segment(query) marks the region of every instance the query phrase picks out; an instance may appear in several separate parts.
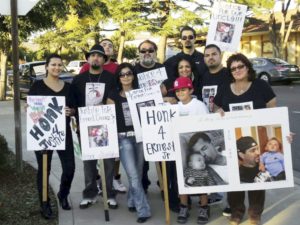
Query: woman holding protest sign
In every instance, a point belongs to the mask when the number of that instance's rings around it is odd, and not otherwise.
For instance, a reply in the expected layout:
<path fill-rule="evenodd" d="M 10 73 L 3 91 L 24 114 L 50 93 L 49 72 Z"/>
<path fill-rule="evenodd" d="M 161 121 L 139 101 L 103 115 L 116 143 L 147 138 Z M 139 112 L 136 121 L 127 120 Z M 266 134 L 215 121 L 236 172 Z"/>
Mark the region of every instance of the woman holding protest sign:
<path fill-rule="evenodd" d="M 61 207 L 65 210 L 71 210 L 67 197 L 68 197 L 75 170 L 75 165 L 73 145 L 70 124 L 70 116 L 74 115 L 74 110 L 70 108 L 71 104 L 68 100 L 70 85 L 59 79 L 59 76 L 63 69 L 63 64 L 61 56 L 52 53 L 46 60 L 46 78 L 34 82 L 29 91 L 28 96 L 61 96 L 65 97 L 66 101 L 65 113 L 66 117 L 65 149 L 57 152 L 61 162 L 62 170 L 60 189 L 57 195 Z M 53 152 L 52 150 L 46 149 L 48 150 L 35 151 L 38 166 L 37 177 L 37 185 L 41 207 L 41 214 L 46 219 L 51 219 L 53 215 L 48 195 L 49 177 Z M 47 176 L 46 185 L 43 183 L 44 173 Z M 47 165 L 47 171 L 43 171 L 43 165 Z M 45 186 L 47 187 L 45 193 Z"/>
<path fill-rule="evenodd" d="M 129 92 L 135 88 L 134 82 L 133 68 L 131 64 L 127 63 L 123 63 L 118 66 L 116 73 L 117 83 L 117 89 L 111 92 L 107 100 L 107 104 L 115 104 L 116 110 L 117 124 L 119 143 L 120 158 L 127 175 L 129 183 L 129 187 L 127 201 L 128 208 L 130 212 L 137 212 L 138 217 L 137 222 L 142 223 L 146 222 L 151 217 L 150 207 L 141 182 L 142 176 L 144 159 L 142 143 L 136 143 L 132 120 L 125 92 Z"/>
<path fill-rule="evenodd" d="M 214 100 L 215 107 L 215 111 L 224 115 L 224 111 L 230 111 L 234 110 L 234 105 L 240 104 L 242 105 L 246 103 L 251 106 L 251 109 L 256 109 L 276 107 L 276 97 L 271 87 L 264 80 L 256 79 L 256 75 L 252 65 L 248 58 L 242 54 L 238 53 L 229 57 L 227 61 L 227 67 L 233 81 L 220 87 Z M 249 205 L 248 211 L 250 224 L 260 224 L 261 216 L 264 208 L 265 194 L 265 190 L 257 190 L 253 191 L 248 191 Z M 235 225 L 240 223 L 245 213 L 245 207 L 244 202 L 245 194 L 244 190 L 239 192 L 228 192 L 228 202 L 232 212 L 230 224 Z M 255 173 L 253 173 L 252 183 L 254 181 Z M 258 163 L 256 167 L 258 168 Z"/>

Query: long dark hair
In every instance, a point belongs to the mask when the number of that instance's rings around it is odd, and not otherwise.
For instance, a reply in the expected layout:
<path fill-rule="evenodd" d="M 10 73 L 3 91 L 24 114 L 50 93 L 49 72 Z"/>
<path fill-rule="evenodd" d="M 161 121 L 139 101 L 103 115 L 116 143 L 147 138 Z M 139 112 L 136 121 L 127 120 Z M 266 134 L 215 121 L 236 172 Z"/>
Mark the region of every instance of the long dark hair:
<path fill-rule="evenodd" d="M 125 68 L 129 68 L 132 72 L 134 72 L 134 68 L 133 68 L 132 64 L 128 63 L 124 62 L 126 63 L 121 63 L 117 68 L 115 74 L 116 81 L 117 87 L 117 88 L 120 92 L 122 89 L 122 85 L 120 81 L 120 75 L 121 71 Z M 133 80 L 132 84 L 132 88 L 135 89 L 137 88 L 137 85 L 135 81 Z M 134 74 L 134 79 L 136 79 L 136 77 Z"/>
<path fill-rule="evenodd" d="M 243 63 L 248 69 L 248 81 L 254 81 L 256 78 L 256 73 L 251 62 L 250 61 L 246 56 L 241 53 L 237 53 L 230 56 L 227 60 L 227 68 L 229 72 L 233 82 L 234 81 L 236 80 L 233 77 L 232 73 L 230 69 L 232 63 L 235 62 L 239 61 Z"/>
<path fill-rule="evenodd" d="M 184 54 L 182 55 L 180 55 L 177 59 L 177 61 L 175 65 L 174 66 L 174 77 L 177 78 L 179 77 L 179 72 L 178 67 L 180 62 L 182 61 L 186 61 L 190 64 L 191 68 L 191 73 L 192 71 L 191 78 L 192 80 L 192 75 L 193 73 L 194 77 L 198 77 L 197 74 L 198 72 L 196 68 L 196 65 L 191 56 Z"/>
<path fill-rule="evenodd" d="M 51 54 L 46 58 L 45 68 L 48 67 L 49 64 L 52 58 L 58 58 L 62 60 L 62 57 L 59 55 L 55 53 Z M 46 68 L 46 78 L 48 76 L 48 72 Z"/>

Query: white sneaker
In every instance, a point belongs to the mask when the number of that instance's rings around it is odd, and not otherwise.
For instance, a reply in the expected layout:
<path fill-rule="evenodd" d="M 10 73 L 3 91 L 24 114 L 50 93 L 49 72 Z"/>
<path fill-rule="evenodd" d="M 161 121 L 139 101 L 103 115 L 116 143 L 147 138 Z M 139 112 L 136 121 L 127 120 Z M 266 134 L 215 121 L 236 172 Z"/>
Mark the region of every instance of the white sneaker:
<path fill-rule="evenodd" d="M 107 200 L 108 206 L 110 209 L 117 209 L 118 207 L 118 205 L 115 199 L 114 198 L 110 198 Z"/>
<path fill-rule="evenodd" d="M 81 201 L 79 206 L 81 210 L 82 209 L 85 209 L 92 205 L 93 204 L 95 204 L 96 203 L 98 199 L 97 200 L 97 196 L 93 198 L 85 198 Z"/>
<path fill-rule="evenodd" d="M 118 192 L 122 193 L 126 193 L 127 189 L 123 183 L 122 184 L 121 179 L 115 179 L 114 177 L 113 182 L 113 189 Z"/>

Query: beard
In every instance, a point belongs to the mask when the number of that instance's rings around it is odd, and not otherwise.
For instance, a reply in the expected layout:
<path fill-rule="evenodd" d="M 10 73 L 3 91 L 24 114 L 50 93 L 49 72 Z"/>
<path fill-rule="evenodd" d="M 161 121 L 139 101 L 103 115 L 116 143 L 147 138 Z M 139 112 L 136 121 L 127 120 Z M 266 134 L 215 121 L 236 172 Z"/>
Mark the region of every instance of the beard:
<path fill-rule="evenodd" d="M 147 59 L 143 59 L 142 64 L 148 67 L 149 66 L 153 65 L 155 62 L 155 60 L 151 58 L 145 58 Z"/>
<path fill-rule="evenodd" d="M 92 65 L 91 63 L 91 68 L 95 70 L 98 70 L 102 67 L 98 64 L 93 63 Z"/>

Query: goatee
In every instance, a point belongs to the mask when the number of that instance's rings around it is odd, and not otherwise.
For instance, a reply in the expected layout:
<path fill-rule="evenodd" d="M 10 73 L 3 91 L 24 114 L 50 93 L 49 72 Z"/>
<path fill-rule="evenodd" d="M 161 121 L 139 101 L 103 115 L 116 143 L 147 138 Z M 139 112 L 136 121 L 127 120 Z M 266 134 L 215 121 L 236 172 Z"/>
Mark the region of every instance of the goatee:
<path fill-rule="evenodd" d="M 96 64 L 92 64 L 91 67 L 92 69 L 97 70 L 101 68 L 101 66 Z"/>

